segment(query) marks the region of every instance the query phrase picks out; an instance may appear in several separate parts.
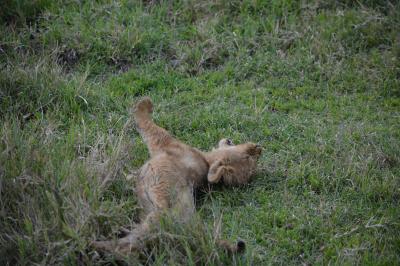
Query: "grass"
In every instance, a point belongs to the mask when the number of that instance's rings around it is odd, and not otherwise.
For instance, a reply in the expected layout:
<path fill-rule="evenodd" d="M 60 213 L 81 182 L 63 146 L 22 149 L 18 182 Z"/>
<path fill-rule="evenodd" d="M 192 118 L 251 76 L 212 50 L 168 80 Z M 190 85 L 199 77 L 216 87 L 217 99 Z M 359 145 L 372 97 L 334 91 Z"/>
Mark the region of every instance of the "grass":
<path fill-rule="evenodd" d="M 147 251 L 123 259 L 130 264 L 226 264 L 249 265 L 282 264 L 340 264 L 395 265 L 400 263 L 400 80 L 400 42 L 398 32 L 400 25 L 400 6 L 394 1 L 223 1 L 26 1 L 10 0 L 1 4 L 0 51 L 0 264 L 96 264 L 119 263 L 116 257 L 100 255 L 89 247 L 89 241 L 114 237 L 122 227 L 128 227 L 138 220 L 138 211 L 133 182 L 127 181 L 148 158 L 146 148 L 128 122 L 130 105 L 140 96 L 149 95 L 155 103 L 155 121 L 186 143 L 208 151 L 220 138 L 228 136 L 236 142 L 253 141 L 262 144 L 264 152 L 259 164 L 259 171 L 250 184 L 239 188 L 210 187 L 198 196 L 198 214 L 191 225 L 177 226 L 166 217 L 161 226 L 159 236 Z M 248 249 L 244 255 L 229 257 L 213 244 L 213 227 L 222 216 L 222 234 L 226 239 L 246 239 Z"/>

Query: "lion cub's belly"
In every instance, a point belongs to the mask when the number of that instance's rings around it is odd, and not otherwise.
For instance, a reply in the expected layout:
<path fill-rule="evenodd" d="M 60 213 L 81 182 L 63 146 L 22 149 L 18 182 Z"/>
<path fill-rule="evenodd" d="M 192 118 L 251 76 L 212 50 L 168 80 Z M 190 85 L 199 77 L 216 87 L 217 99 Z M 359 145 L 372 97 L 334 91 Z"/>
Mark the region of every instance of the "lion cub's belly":
<path fill-rule="evenodd" d="M 145 212 L 155 209 L 163 209 L 178 206 L 182 209 L 194 209 L 192 192 L 193 188 L 201 184 L 206 178 L 208 171 L 208 165 L 205 160 L 194 151 L 183 154 L 179 154 L 172 151 L 159 154 L 154 157 L 144 164 L 139 175 L 136 186 L 138 198 Z"/>
<path fill-rule="evenodd" d="M 191 182 L 193 183 L 194 187 L 197 187 L 203 184 L 206 179 L 207 173 L 208 175 L 209 166 L 205 159 L 195 150 L 191 152 L 179 157 L 178 158 L 179 163 L 185 173 L 185 178 Z"/>

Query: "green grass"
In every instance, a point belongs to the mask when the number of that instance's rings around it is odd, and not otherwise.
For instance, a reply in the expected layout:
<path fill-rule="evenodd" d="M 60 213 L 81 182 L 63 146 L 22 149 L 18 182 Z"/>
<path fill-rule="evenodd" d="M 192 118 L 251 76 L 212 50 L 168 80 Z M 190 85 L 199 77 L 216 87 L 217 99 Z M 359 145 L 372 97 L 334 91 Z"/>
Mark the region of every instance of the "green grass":
<path fill-rule="evenodd" d="M 190 145 L 206 150 L 212 147 L 223 137 L 230 137 L 236 142 L 255 141 L 264 147 L 257 174 L 251 184 L 238 188 L 211 187 L 198 195 L 198 216 L 188 225 L 178 226 L 166 218 L 153 245 L 142 254 L 134 254 L 125 260 L 130 263 L 165 265 L 208 264 L 214 265 L 325 264 L 395 265 L 400 263 L 400 49 L 400 5 L 393 1 L 249 1 L 27 1 L 9 0 L 0 5 L 0 264 L 86 264 L 117 263 L 117 259 L 107 255 L 101 256 L 89 247 L 90 241 L 115 237 L 119 229 L 137 223 L 139 212 L 132 183 L 125 178 L 135 173 L 148 157 L 146 148 L 128 121 L 130 105 L 140 96 L 147 95 L 155 101 L 155 121 Z M 244 255 L 229 257 L 213 244 L 214 223 L 222 216 L 222 237 L 230 239 L 244 238 L 248 248 Z"/>

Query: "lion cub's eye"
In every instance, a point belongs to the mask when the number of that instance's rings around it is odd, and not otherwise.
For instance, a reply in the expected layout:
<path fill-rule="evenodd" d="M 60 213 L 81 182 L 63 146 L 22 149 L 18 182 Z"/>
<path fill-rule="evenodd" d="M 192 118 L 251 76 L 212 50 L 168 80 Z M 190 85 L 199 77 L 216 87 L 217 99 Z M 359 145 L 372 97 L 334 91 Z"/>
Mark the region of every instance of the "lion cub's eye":
<path fill-rule="evenodd" d="M 226 141 L 227 145 L 232 146 L 233 144 L 232 140 L 231 139 L 227 139 Z"/>

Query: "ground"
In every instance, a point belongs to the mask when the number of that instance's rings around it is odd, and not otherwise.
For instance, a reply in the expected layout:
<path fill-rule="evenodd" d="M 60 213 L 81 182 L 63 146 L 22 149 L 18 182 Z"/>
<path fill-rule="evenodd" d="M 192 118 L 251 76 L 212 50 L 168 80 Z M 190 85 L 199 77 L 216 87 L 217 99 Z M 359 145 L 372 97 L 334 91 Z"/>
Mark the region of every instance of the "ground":
<path fill-rule="evenodd" d="M 148 157 L 146 149 L 129 121 L 131 104 L 140 96 L 149 95 L 155 103 L 155 121 L 182 141 L 204 150 L 212 149 L 222 137 L 230 137 L 235 142 L 254 141 L 265 147 L 257 174 L 249 185 L 237 188 L 209 187 L 197 195 L 198 216 L 190 225 L 178 226 L 166 219 L 155 242 L 142 254 L 123 258 L 130 264 L 217 264 L 257 265 L 274 264 L 330 264 L 395 265 L 400 263 L 400 34 L 400 5 L 395 1 L 296 1 L 292 0 L 196 1 L 28 1 L 6 0 L 0 6 L 0 264 L 88 264 L 115 263 L 119 259 L 109 255 L 100 255 L 90 248 L 89 241 L 115 237 L 120 229 L 138 221 L 138 210 L 132 178 Z M 231 257 L 214 246 L 213 231 L 221 216 L 222 237 L 233 240 L 240 238 L 248 242 L 245 254 Z"/>

